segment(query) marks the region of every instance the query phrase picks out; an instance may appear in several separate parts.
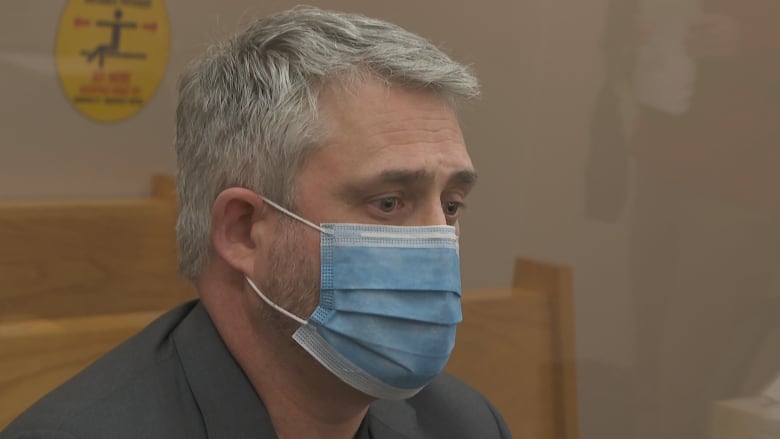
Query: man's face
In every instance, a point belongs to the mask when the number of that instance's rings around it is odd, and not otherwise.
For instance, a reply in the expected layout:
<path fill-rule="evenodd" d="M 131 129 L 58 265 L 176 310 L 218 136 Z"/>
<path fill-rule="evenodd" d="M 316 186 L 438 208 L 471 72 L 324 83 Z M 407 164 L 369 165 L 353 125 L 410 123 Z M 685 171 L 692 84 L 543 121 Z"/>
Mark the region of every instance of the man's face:
<path fill-rule="evenodd" d="M 371 81 L 350 93 L 337 88 L 326 89 L 321 99 L 321 113 L 328 135 L 326 145 L 312 154 L 296 178 L 296 211 L 313 222 L 348 222 L 412 226 L 417 225 L 457 225 L 461 207 L 474 181 L 474 171 L 455 114 L 443 99 L 429 93 L 388 87 Z"/>
<path fill-rule="evenodd" d="M 447 224 L 457 227 L 464 201 L 475 181 L 475 174 L 455 114 L 444 100 L 430 93 L 392 88 L 371 81 L 348 93 L 338 87 L 326 89 L 321 98 L 321 115 L 328 134 L 325 145 L 311 154 L 296 178 L 294 212 L 317 224 L 334 222 L 414 226 Z M 268 274 L 282 285 L 294 286 L 295 291 L 273 291 L 278 303 L 303 318 L 307 318 L 318 304 L 320 255 L 319 251 L 320 233 L 295 221 L 284 221 L 285 227 L 295 228 L 294 236 L 283 232 L 275 241 L 275 271 Z M 307 296 L 304 304 L 292 298 L 302 294 Z"/>

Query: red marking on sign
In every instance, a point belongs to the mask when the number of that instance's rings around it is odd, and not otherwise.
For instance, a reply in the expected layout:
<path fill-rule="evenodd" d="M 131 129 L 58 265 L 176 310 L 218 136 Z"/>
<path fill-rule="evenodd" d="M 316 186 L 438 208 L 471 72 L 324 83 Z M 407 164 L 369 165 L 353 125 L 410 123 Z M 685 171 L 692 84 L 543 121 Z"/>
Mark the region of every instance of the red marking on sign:
<path fill-rule="evenodd" d="M 145 23 L 142 25 L 142 29 L 145 30 L 152 31 L 152 32 L 156 31 L 158 26 L 156 22 L 152 22 L 148 23 Z"/>
<path fill-rule="evenodd" d="M 131 73 L 126 71 L 116 71 L 109 73 L 109 82 L 116 84 L 125 84 L 130 83 Z"/>
<path fill-rule="evenodd" d="M 74 20 L 74 26 L 78 28 L 78 27 L 89 26 L 91 21 L 87 18 L 80 17 L 76 17 Z"/>
<path fill-rule="evenodd" d="M 109 92 L 111 88 L 103 86 L 95 85 L 82 85 L 79 89 L 80 95 L 107 95 Z"/>

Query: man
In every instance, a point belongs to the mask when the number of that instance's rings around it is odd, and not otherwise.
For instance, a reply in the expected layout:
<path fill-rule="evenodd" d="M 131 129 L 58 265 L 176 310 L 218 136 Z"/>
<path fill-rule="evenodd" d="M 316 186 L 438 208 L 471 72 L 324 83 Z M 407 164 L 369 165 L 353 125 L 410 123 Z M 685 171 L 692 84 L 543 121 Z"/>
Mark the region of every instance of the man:
<path fill-rule="evenodd" d="M 176 147 L 178 156 L 180 215 L 177 228 L 182 273 L 196 283 L 201 299 L 172 311 L 34 406 L 10 426 L 0 437 L 85 438 L 477 438 L 510 437 L 496 410 L 476 392 L 441 372 L 452 349 L 456 324 L 461 320 L 457 233 L 459 214 L 476 177 L 452 106 L 456 99 L 476 97 L 479 85 L 469 72 L 421 38 L 391 24 L 363 17 L 300 7 L 254 23 L 247 30 L 211 50 L 181 77 Z"/>

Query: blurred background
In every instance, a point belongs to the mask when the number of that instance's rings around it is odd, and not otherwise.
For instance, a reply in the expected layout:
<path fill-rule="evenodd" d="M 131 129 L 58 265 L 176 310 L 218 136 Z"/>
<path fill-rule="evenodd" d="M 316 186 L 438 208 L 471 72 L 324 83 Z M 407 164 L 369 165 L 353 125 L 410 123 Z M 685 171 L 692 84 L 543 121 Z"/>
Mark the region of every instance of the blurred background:
<path fill-rule="evenodd" d="M 780 3 L 776 0 L 520 0 L 367 2 L 355 0 L 310 1 L 315 6 L 361 13 L 392 21 L 429 38 L 458 60 L 474 66 L 483 84 L 483 98 L 462 108 L 462 126 L 480 178 L 463 220 L 462 257 L 465 289 L 509 286 L 516 255 L 554 262 L 573 267 L 576 329 L 580 437 L 588 439 L 636 438 L 697 439 L 712 436 L 714 402 L 759 394 L 780 371 Z M 184 65 L 214 41 L 243 27 L 251 19 L 293 6 L 292 1 L 204 0 L 165 0 L 169 38 L 168 57 L 156 89 L 131 115 L 112 122 L 100 121 L 74 108 L 59 79 L 56 55 L 64 15 L 72 0 L 4 0 L 0 10 L 0 200 L 57 199 L 146 196 L 150 174 L 176 172 L 172 146 L 177 78 Z M 110 26 L 104 30 L 107 44 L 111 39 Z"/>

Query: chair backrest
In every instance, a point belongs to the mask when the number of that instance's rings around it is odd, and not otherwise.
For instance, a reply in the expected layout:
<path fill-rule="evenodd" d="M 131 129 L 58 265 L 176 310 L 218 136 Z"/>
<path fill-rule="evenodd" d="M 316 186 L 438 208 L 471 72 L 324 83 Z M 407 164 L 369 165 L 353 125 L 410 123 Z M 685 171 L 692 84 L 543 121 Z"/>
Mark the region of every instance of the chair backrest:
<path fill-rule="evenodd" d="M 515 437 L 542 439 L 578 439 L 574 328 L 572 296 L 572 274 L 570 268 L 520 258 L 516 261 L 513 288 L 464 292 L 463 303 L 464 322 L 459 326 L 456 347 L 447 369 L 485 394 L 499 409 Z"/>
<path fill-rule="evenodd" d="M 194 289 L 178 277 L 174 230 L 176 210 L 173 179 L 169 177 L 154 177 L 151 198 L 136 199 L 0 202 L 0 429 L 27 406 L 77 372 L 109 349 L 137 331 L 162 312 L 194 296 Z"/>

